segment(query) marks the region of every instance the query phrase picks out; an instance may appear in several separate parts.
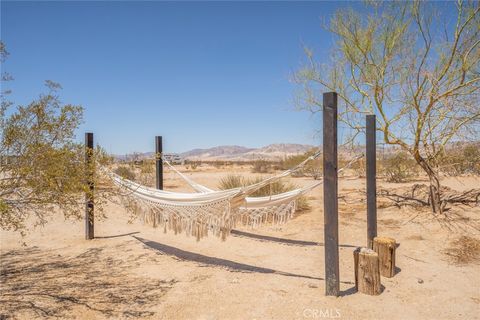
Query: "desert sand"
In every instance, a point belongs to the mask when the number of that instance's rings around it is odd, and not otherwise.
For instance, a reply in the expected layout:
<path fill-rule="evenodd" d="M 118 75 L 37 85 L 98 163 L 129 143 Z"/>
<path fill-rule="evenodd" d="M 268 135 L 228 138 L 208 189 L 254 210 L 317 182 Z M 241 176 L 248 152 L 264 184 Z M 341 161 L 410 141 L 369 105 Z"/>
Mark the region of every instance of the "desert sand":
<path fill-rule="evenodd" d="M 1 231 L 1 276 L 0 319 L 60 318 L 83 319 L 114 319 L 131 318 L 154 319 L 433 319 L 480 319 L 480 265 L 478 259 L 464 264 L 454 263 L 446 252 L 453 241 L 464 235 L 480 239 L 480 207 L 459 206 L 449 211 L 445 217 L 434 217 L 427 209 L 407 207 L 384 207 L 379 198 L 378 221 L 378 235 L 394 237 L 399 244 L 397 251 L 397 274 L 392 278 L 382 278 L 383 292 L 378 296 L 368 296 L 354 291 L 353 249 L 366 244 L 366 214 L 364 194 L 365 180 L 360 178 L 344 177 L 339 181 L 341 297 L 325 297 L 323 231 L 323 191 L 321 187 L 309 193 L 312 210 L 298 214 L 284 226 L 265 225 L 255 229 L 239 228 L 224 242 L 213 236 L 197 242 L 195 238 L 178 235 L 145 225 L 139 220 L 129 223 L 129 216 L 120 205 L 110 203 L 106 209 L 107 219 L 95 221 L 96 240 L 84 241 L 84 221 L 65 220 L 61 214 L 55 214 L 47 225 L 35 227 L 31 224 L 25 238 L 14 232 Z M 210 187 L 217 187 L 219 179 L 234 169 L 201 168 L 185 171 L 193 179 Z M 479 186 L 480 180 L 474 177 L 446 178 L 445 185 L 460 190 Z M 177 177 L 167 172 L 164 189 L 178 191 L 192 191 Z M 310 178 L 291 178 L 292 182 L 301 185 L 312 182 Z M 380 179 L 378 187 L 397 188 L 403 185 L 387 183 Z M 250 176 L 247 166 L 233 170 Z"/>

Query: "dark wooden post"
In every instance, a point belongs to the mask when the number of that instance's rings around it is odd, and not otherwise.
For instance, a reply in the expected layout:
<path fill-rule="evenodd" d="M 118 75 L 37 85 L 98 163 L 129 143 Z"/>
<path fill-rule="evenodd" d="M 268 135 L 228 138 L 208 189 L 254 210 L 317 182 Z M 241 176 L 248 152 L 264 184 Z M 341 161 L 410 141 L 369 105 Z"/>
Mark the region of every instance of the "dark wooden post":
<path fill-rule="evenodd" d="M 324 185 L 324 231 L 325 253 L 325 268 L 326 290 L 326 295 L 335 296 L 339 296 L 339 275 L 338 220 L 338 188 L 337 155 L 337 93 L 333 92 L 323 94 L 323 163 Z"/>
<path fill-rule="evenodd" d="M 85 155 L 86 177 L 86 183 L 87 187 L 86 194 L 85 220 L 85 236 L 87 240 L 94 238 L 94 197 L 93 164 L 92 160 L 93 150 L 93 133 L 85 133 Z"/>
<path fill-rule="evenodd" d="M 367 184 L 366 188 L 367 192 L 367 247 L 371 249 L 373 248 L 373 241 L 377 234 L 376 187 L 376 115 L 366 115 L 366 168 Z"/>
<path fill-rule="evenodd" d="M 163 150 L 162 141 L 162 136 L 156 136 L 155 138 L 155 142 L 156 162 L 156 188 L 160 190 L 163 190 L 163 165 L 162 158 L 161 158 Z"/>

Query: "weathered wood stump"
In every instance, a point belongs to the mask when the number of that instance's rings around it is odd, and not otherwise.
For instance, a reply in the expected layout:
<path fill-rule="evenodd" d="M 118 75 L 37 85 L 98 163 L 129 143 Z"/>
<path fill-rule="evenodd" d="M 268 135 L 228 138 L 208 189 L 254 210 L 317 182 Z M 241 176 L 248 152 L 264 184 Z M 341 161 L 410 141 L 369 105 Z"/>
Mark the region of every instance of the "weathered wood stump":
<path fill-rule="evenodd" d="M 379 258 L 380 274 L 385 277 L 389 278 L 395 276 L 395 257 L 396 243 L 395 239 L 386 237 L 375 237 L 373 244 L 373 250 L 377 253 Z"/>
<path fill-rule="evenodd" d="M 379 268 L 379 263 L 378 254 L 374 251 L 368 248 L 357 248 L 354 252 L 355 283 L 357 291 L 370 295 L 377 295 L 381 293 L 381 282 Z"/>

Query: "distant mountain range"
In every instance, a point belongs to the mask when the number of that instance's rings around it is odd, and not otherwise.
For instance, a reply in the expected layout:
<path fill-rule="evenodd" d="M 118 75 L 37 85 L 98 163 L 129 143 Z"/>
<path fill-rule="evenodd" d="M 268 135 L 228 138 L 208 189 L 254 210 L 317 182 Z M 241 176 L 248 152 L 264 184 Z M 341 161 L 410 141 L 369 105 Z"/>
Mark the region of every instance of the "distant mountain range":
<path fill-rule="evenodd" d="M 204 149 L 195 149 L 185 152 L 179 154 L 183 159 L 211 161 L 216 160 L 245 161 L 260 159 L 271 160 L 280 160 L 287 156 L 302 154 L 316 147 L 312 145 L 294 144 L 283 144 L 273 144 L 259 148 L 251 148 L 233 145 L 234 146 L 220 146 Z M 135 159 L 153 158 L 154 154 L 153 152 L 135 154 Z M 121 161 L 128 158 L 132 158 L 132 155 L 120 155 L 115 157 Z"/>
<path fill-rule="evenodd" d="M 248 161 L 262 159 L 271 161 L 280 160 L 288 156 L 302 154 L 318 147 L 312 145 L 279 143 L 281 144 L 272 144 L 259 148 L 251 148 L 233 145 L 227 146 L 220 146 L 203 149 L 195 149 L 185 152 L 179 154 L 180 158 L 188 160 L 219 161 Z M 354 147 L 338 146 L 338 156 L 346 160 L 350 159 L 355 156 L 365 153 L 365 146 L 360 145 Z M 118 160 L 127 160 L 154 159 L 154 152 L 147 152 L 145 153 L 137 153 L 125 155 L 113 155 Z M 384 157 L 399 151 L 399 147 L 395 146 L 387 146 L 384 144 L 377 144 L 377 157 Z M 480 142 L 455 142 L 446 147 L 452 149 L 468 145 L 472 145 L 480 148 Z"/>
<path fill-rule="evenodd" d="M 241 146 L 221 146 L 205 149 L 196 149 L 179 154 L 183 158 L 191 160 L 237 160 L 235 161 L 260 159 L 271 160 L 276 160 L 281 159 L 287 156 L 302 154 L 315 147 L 311 145 L 295 144 L 273 144 L 259 148 L 249 148 Z"/>

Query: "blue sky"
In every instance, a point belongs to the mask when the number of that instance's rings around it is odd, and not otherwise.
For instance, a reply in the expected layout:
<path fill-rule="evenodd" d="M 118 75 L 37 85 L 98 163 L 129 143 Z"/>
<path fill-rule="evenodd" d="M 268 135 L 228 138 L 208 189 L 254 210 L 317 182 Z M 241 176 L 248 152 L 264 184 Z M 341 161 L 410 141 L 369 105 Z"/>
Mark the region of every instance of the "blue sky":
<path fill-rule="evenodd" d="M 345 2 L 85 2 L 1 2 L 1 37 L 11 55 L 2 67 L 16 79 L 7 86 L 14 91 L 11 97 L 17 104 L 26 104 L 44 91 L 44 80 L 49 79 L 62 84 L 61 98 L 63 102 L 82 105 L 85 109 L 85 122 L 77 133 L 82 137 L 85 131 L 95 132 L 95 140 L 111 153 L 120 154 L 136 151 L 153 151 L 154 135 L 162 135 L 166 152 L 179 152 L 191 149 L 234 144 L 257 148 L 274 142 L 318 144 L 320 139 L 314 137 L 315 131 L 320 129 L 320 119 L 294 109 L 295 86 L 290 80 L 292 72 L 300 67 L 304 59 L 303 44 L 313 48 L 318 59 L 327 59 L 332 43 L 332 36 L 322 29 L 322 23 L 340 6 L 359 5 Z"/>

